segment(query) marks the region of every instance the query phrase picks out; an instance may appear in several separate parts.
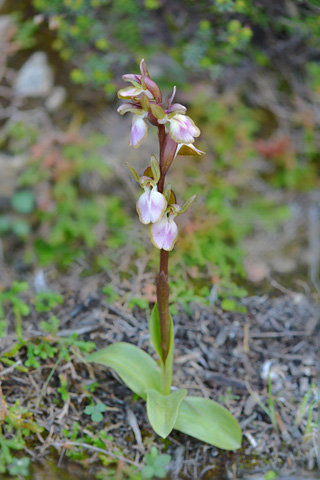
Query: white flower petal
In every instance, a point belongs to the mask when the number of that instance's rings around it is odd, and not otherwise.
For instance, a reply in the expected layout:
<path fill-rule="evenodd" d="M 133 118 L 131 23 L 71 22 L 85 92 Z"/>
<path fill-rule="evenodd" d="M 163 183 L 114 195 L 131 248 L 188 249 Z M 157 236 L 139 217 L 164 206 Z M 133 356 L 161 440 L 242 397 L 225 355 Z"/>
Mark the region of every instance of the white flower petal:
<path fill-rule="evenodd" d="M 121 99 L 130 99 L 137 96 L 141 93 L 145 91 L 144 90 L 142 86 L 134 87 L 136 86 L 130 86 L 128 87 L 127 87 L 118 91 L 118 97 Z"/>
<path fill-rule="evenodd" d="M 146 138 L 148 130 L 148 126 L 144 120 L 145 115 L 143 114 L 137 114 L 137 113 L 133 115 L 131 134 L 129 145 L 135 148 L 139 147 L 145 138 Z"/>
<path fill-rule="evenodd" d="M 162 194 L 157 191 L 157 187 L 151 188 L 146 186 L 145 191 L 140 197 L 136 205 L 137 211 L 138 212 L 140 221 L 145 224 L 153 223 L 159 221 L 163 215 L 164 211 L 165 211 L 167 206 L 167 202 L 165 198 Z"/>
<path fill-rule="evenodd" d="M 117 108 L 117 112 L 121 115 L 123 115 L 128 112 L 137 113 L 139 114 L 142 110 L 140 106 L 130 103 L 124 103 Z"/>
<path fill-rule="evenodd" d="M 180 114 L 176 114 L 169 120 L 170 124 L 169 131 L 170 135 L 176 142 L 180 143 L 189 144 L 194 142 L 194 137 L 200 136 L 200 130 L 195 125 L 191 118 L 185 115 Z"/>

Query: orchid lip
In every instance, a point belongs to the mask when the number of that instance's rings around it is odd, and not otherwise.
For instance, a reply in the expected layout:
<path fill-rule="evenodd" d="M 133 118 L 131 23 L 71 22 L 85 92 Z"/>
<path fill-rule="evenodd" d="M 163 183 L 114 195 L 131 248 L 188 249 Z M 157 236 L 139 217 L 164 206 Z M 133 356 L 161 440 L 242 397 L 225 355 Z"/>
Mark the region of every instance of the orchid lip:
<path fill-rule="evenodd" d="M 163 194 L 157 191 L 157 186 L 151 186 L 151 189 L 148 185 L 144 185 L 144 193 L 140 197 L 136 205 L 137 211 L 139 215 L 139 220 L 144 224 L 154 223 L 159 221 L 162 217 L 167 207 L 167 201 Z"/>
<path fill-rule="evenodd" d="M 157 222 L 151 225 L 149 232 L 150 232 L 150 237 L 152 242 L 157 248 L 169 251 L 173 249 L 178 237 L 178 228 L 176 224 L 173 219 L 175 216 L 165 213 L 161 219 Z"/>

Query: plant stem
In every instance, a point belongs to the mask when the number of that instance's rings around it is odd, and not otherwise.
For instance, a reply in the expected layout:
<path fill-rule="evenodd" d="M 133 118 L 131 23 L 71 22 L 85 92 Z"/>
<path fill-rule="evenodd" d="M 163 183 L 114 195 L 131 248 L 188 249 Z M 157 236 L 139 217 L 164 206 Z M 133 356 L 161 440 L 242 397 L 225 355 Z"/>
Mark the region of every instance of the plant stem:
<path fill-rule="evenodd" d="M 160 322 L 162 354 L 162 359 L 164 366 L 164 371 L 166 366 L 165 365 L 169 349 L 170 339 L 170 325 L 169 302 L 168 266 L 169 252 L 162 249 L 160 251 L 160 265 L 159 274 L 156 285 L 157 289 L 157 299 Z M 160 153 L 160 160 L 159 162 L 161 175 L 158 184 L 158 190 L 161 194 L 164 189 L 166 171 L 164 174 L 164 145 L 166 134 L 164 125 L 158 125 Z M 162 382 L 166 385 L 165 389 L 168 389 L 167 381 L 164 377 Z M 165 370 L 163 373 L 166 376 Z"/>
<path fill-rule="evenodd" d="M 159 274 L 163 271 L 166 277 L 167 280 L 168 278 L 168 266 L 169 252 L 165 250 L 161 249 L 160 252 L 160 265 Z"/>
<path fill-rule="evenodd" d="M 162 381 L 161 388 L 161 393 L 164 395 L 169 395 L 171 392 L 171 385 L 172 375 L 169 374 L 168 369 L 168 365 L 164 365 L 161 371 L 161 383 Z"/>
<path fill-rule="evenodd" d="M 156 285 L 156 289 L 158 306 L 158 310 L 160 321 L 161 339 L 162 355 L 162 359 L 164 366 L 168 355 L 170 342 L 170 325 L 169 302 L 169 286 L 165 272 L 162 270 L 159 274 Z"/>

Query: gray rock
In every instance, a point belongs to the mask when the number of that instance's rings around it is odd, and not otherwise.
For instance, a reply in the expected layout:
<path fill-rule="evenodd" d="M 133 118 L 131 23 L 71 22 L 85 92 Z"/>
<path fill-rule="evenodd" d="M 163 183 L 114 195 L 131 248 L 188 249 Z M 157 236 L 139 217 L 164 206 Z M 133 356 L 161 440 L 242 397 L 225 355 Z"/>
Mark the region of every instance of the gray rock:
<path fill-rule="evenodd" d="M 5 42 L 8 35 L 8 34 L 13 27 L 14 29 L 14 23 L 10 15 L 1 15 L 0 18 L 0 42 L 3 43 Z M 1 0 L 0 1 L 0 9 L 1 7 Z"/>
<path fill-rule="evenodd" d="M 31 97 L 36 98 L 47 98 L 53 87 L 53 80 L 54 80 L 52 68 L 48 65 L 48 59 L 46 53 L 42 52 L 35 52 L 24 64 L 18 73 L 14 85 L 14 94 L 21 98 Z"/>

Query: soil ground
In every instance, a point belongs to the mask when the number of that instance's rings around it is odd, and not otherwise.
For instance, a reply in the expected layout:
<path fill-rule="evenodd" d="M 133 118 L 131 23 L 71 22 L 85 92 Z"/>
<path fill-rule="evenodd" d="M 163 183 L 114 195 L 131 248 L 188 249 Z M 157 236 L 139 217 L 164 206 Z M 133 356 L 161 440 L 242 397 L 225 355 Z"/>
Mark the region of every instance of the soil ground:
<path fill-rule="evenodd" d="M 193 479 L 203 478 L 220 480 L 250 478 L 262 478 L 262 473 L 269 470 L 291 474 L 298 471 L 301 479 L 317 467 L 317 446 L 316 427 L 309 435 L 305 436 L 306 416 L 296 425 L 295 420 L 304 397 L 317 378 L 317 368 L 319 328 L 317 307 L 312 298 L 291 291 L 277 296 L 257 295 L 244 298 L 241 303 L 248 309 L 246 314 L 225 312 L 216 306 L 191 305 L 191 315 L 181 310 L 174 318 L 176 343 L 174 385 L 188 389 L 189 394 L 207 397 L 223 403 L 237 418 L 243 429 L 243 448 L 236 452 L 224 452 L 174 431 L 165 443 L 154 434 L 147 420 L 144 402 L 135 398 L 110 369 L 98 365 L 86 363 L 72 352 L 70 362 L 60 362 L 48 383 L 48 376 L 54 367 L 56 360 L 49 359 L 38 368 L 22 374 L 10 368 L 1 370 L 2 389 L 9 405 L 18 400 L 33 414 L 34 418 L 44 429 L 30 451 L 40 467 L 34 478 L 41 478 L 53 458 L 58 459 L 58 465 L 69 473 L 70 478 L 93 478 L 97 468 L 99 451 L 90 450 L 81 466 L 73 461 L 67 461 L 66 453 L 69 448 L 82 450 L 81 445 L 65 439 L 62 430 L 78 421 L 82 432 L 93 434 L 91 418 L 83 413 L 88 402 L 84 388 L 94 381 L 99 382 L 94 394 L 94 400 L 105 404 L 108 408 L 105 418 L 97 427 L 112 435 L 114 441 L 105 440 L 105 450 L 111 452 L 115 444 L 121 451 L 121 462 L 139 464 L 146 452 L 146 445 L 154 445 L 172 455 L 169 474 L 170 478 Z M 102 274 L 80 280 L 80 275 L 59 277 L 59 284 L 64 290 L 66 302 L 56 313 L 62 320 L 58 334 L 63 337 L 78 332 L 79 339 L 94 341 L 99 349 L 116 341 L 131 342 L 151 353 L 149 337 L 145 313 L 138 310 L 129 312 L 120 302 L 108 306 L 101 297 L 101 286 L 111 279 Z M 25 337 L 31 339 L 42 335 L 35 315 L 24 325 Z M 60 374 L 66 375 L 70 399 L 63 405 L 57 392 Z M 13 333 L 2 340 L 2 352 L 8 351 L 14 343 Z M 274 404 L 275 426 L 261 404 L 268 408 Z M 22 349 L 16 360 L 26 361 L 26 351 Z"/>

